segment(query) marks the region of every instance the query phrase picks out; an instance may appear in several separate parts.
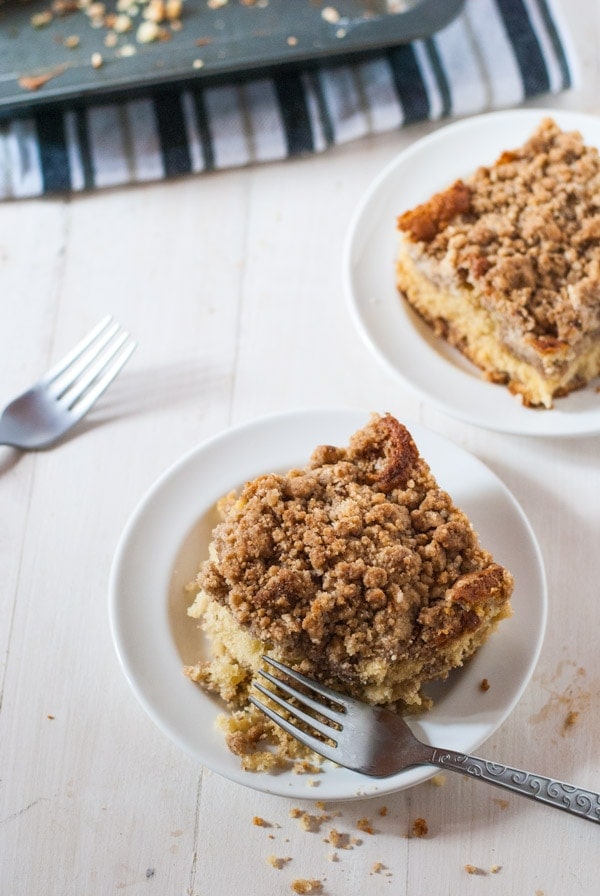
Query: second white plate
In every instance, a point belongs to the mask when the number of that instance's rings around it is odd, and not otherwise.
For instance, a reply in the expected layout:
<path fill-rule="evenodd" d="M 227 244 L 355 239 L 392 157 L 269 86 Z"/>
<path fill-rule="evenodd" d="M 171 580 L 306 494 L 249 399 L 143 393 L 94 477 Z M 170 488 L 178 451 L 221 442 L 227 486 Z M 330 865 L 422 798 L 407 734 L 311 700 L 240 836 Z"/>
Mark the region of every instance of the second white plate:
<path fill-rule="evenodd" d="M 209 548 L 217 498 L 261 473 L 304 465 L 317 444 L 347 444 L 348 437 L 368 421 L 369 412 L 339 409 L 300 412 L 264 418 L 228 431 L 199 446 L 166 472 L 144 497 L 126 527 L 115 555 L 110 582 L 110 617 L 114 641 L 126 677 L 145 710 L 164 733 L 200 763 L 234 781 L 256 789 L 297 799 L 352 799 L 399 790 L 424 780 L 435 772 L 429 767 L 408 770 L 381 781 L 326 764 L 318 778 L 318 790 L 310 786 L 309 776 L 290 773 L 274 774 L 243 772 L 237 757 L 230 753 L 214 723 L 223 706 L 182 674 L 182 666 L 208 656 L 208 647 L 196 623 L 185 614 L 193 595 L 185 592 L 185 584 L 193 579 Z M 435 706 L 415 723 L 419 734 L 431 744 L 471 753 L 503 722 L 519 699 L 533 671 L 542 642 L 546 613 L 546 585 L 540 552 L 528 522 L 511 494 L 488 468 L 453 443 L 421 427 L 409 425 L 416 442 L 440 483 L 472 520 L 483 544 L 515 577 L 514 613 L 466 666 L 437 688 Z M 485 694 L 478 685 L 487 677 L 492 687 Z"/>
<path fill-rule="evenodd" d="M 466 177 L 481 165 L 491 164 L 504 149 L 514 148 L 524 142 L 545 116 L 552 116 L 563 129 L 580 131 L 588 144 L 600 147 L 600 118 L 577 113 L 538 109 L 522 109 L 477 116 L 445 127 L 412 145 L 388 165 L 370 187 L 357 208 L 347 235 L 344 260 L 344 281 L 352 316 L 365 341 L 382 363 L 420 397 L 446 413 L 470 423 L 497 431 L 536 436 L 573 436 L 600 432 L 600 396 L 593 384 L 557 402 L 553 410 L 539 410 L 523 407 L 504 387 L 488 383 L 462 355 L 438 339 L 401 299 L 395 285 L 395 261 L 398 244 L 396 217 L 460 177 Z"/>

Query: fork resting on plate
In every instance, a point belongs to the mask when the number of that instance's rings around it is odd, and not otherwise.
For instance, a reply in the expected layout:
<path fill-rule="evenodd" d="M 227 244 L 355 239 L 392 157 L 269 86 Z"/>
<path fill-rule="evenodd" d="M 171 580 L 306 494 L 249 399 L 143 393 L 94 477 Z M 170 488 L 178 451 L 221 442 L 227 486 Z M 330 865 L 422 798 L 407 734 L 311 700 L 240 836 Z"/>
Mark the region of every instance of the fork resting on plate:
<path fill-rule="evenodd" d="M 600 822 L 600 794 L 549 778 L 455 751 L 431 746 L 417 739 L 404 719 L 391 711 L 371 706 L 332 690 L 266 656 L 262 659 L 281 675 L 276 676 L 266 670 L 260 670 L 259 675 L 269 686 L 257 679 L 253 683 L 254 688 L 283 711 L 285 715 L 251 694 L 250 701 L 287 732 L 315 752 L 339 765 L 372 777 L 387 777 L 417 765 L 432 765 L 479 779 L 595 822 Z"/>
<path fill-rule="evenodd" d="M 15 399 L 5 408 L 0 417 L 0 443 L 24 449 L 36 449 L 48 447 L 56 442 L 88 412 L 118 374 L 136 347 L 136 343 L 112 316 L 106 316 L 78 345 L 53 367 L 31 388 Z"/>

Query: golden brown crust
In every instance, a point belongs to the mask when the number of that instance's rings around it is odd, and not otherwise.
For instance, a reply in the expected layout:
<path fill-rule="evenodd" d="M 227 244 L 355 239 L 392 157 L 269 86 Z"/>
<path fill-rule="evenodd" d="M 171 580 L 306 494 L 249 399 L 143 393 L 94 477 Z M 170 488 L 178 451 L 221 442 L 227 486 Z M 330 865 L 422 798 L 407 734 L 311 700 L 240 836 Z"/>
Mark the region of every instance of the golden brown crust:
<path fill-rule="evenodd" d="M 471 190 L 462 180 L 458 180 L 445 190 L 434 195 L 426 202 L 404 213 L 398 217 L 397 223 L 399 229 L 408 233 L 412 239 L 416 241 L 431 242 L 437 235 L 457 215 L 468 212 L 471 206 Z"/>

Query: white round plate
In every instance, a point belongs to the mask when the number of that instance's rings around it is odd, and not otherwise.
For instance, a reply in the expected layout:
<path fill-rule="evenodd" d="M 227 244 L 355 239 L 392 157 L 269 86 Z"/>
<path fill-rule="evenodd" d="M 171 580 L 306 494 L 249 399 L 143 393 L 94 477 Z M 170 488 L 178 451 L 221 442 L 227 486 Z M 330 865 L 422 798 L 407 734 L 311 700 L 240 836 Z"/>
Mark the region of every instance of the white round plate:
<path fill-rule="evenodd" d="M 395 285 L 395 265 L 399 236 L 395 225 L 398 215 L 422 202 L 460 177 L 465 178 L 481 165 L 493 163 L 502 151 L 521 145 L 545 116 L 552 116 L 564 130 L 580 130 L 587 143 L 600 147 L 600 117 L 556 110 L 521 109 L 478 116 L 452 124 L 414 143 L 387 166 L 371 185 L 356 210 L 347 235 L 344 257 L 344 282 L 353 319 L 366 342 L 381 362 L 421 398 L 448 414 L 467 422 L 497 431 L 536 436 L 572 436 L 600 432 L 600 396 L 594 384 L 557 401 L 552 410 L 526 408 L 504 387 L 487 382 L 476 367 L 470 364 L 460 353 L 437 338 L 400 297 Z"/>
<path fill-rule="evenodd" d="M 145 710 L 164 733 L 200 763 L 231 780 L 255 789 L 298 799 L 351 799 L 396 791 L 422 781 L 436 772 L 429 767 L 409 770 L 383 780 L 372 779 L 325 763 L 316 790 L 306 775 L 242 772 L 237 758 L 229 752 L 215 721 L 223 706 L 182 674 L 182 666 L 208 656 L 208 646 L 194 621 L 185 614 L 193 596 L 183 590 L 207 554 L 217 498 L 261 473 L 304 466 L 317 444 L 347 444 L 349 436 L 369 420 L 367 411 L 337 409 L 303 411 L 265 418 L 227 431 L 199 446 L 168 470 L 147 493 L 129 520 L 116 551 L 110 578 L 110 621 L 116 649 L 126 677 Z M 483 544 L 515 576 L 514 613 L 466 666 L 437 688 L 435 706 L 415 723 L 417 733 L 432 744 L 472 752 L 502 723 L 519 699 L 533 671 L 542 642 L 546 611 L 546 592 L 543 565 L 537 543 L 524 514 L 507 489 L 485 465 L 446 439 L 411 423 L 412 436 L 441 484 L 473 521 Z M 478 685 L 486 677 L 492 686 L 485 694 Z"/>

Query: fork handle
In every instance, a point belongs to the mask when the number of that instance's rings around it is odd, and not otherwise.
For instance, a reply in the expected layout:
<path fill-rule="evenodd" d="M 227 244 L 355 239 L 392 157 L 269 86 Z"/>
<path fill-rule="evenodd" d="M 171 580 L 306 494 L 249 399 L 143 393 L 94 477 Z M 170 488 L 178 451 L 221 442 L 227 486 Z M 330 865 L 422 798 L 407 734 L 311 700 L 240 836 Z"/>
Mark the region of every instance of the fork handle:
<path fill-rule="evenodd" d="M 579 788 L 553 779 L 450 750 L 431 749 L 428 762 L 440 768 L 454 771 L 483 780 L 491 784 L 595 822 L 600 823 L 600 794 Z"/>

